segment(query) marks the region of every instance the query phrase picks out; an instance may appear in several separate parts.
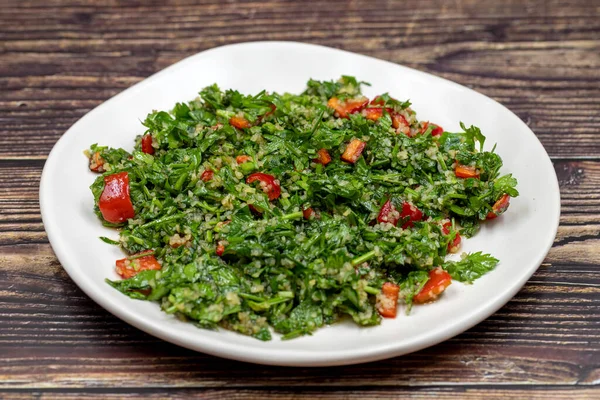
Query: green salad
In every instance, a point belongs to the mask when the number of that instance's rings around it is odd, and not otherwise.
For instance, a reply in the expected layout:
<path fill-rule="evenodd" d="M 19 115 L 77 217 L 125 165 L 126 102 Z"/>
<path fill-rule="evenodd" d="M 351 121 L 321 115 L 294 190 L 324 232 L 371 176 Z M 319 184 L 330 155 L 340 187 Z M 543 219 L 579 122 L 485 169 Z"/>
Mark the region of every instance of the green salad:
<path fill-rule="evenodd" d="M 362 82 L 346 75 L 335 81 L 309 81 L 302 95 L 261 92 L 255 95 L 244 95 L 235 90 L 221 90 L 216 84 L 203 89 L 195 100 L 178 104 L 170 111 L 152 111 L 143 122 L 147 132 L 137 138 L 132 152 L 93 144 L 87 152 L 90 170 L 100 174 L 92 185 L 96 213 L 104 225 L 118 229 L 119 239 L 100 238 L 123 249 L 128 256 L 116 261 L 116 272 L 122 279 L 106 281 L 113 287 L 131 298 L 158 302 L 164 312 L 211 330 L 220 327 L 268 341 L 275 330 L 288 340 L 308 333 L 346 317 L 363 326 L 378 325 L 383 318 L 395 318 L 399 309 L 408 314 L 412 306 L 437 300 L 452 280 L 470 283 L 497 266 L 498 260 L 481 252 L 462 254 L 459 261 L 446 261 L 447 254 L 459 252 L 461 238 L 471 237 L 486 220 L 496 218 L 508 208 L 510 198 L 518 195 L 516 178 L 499 173 L 503 160 L 493 151 L 483 151 L 485 137 L 477 127 L 460 124 L 461 132 L 448 132 L 432 122 L 418 121 L 410 103 L 382 94 L 370 100 L 361 94 Z"/>

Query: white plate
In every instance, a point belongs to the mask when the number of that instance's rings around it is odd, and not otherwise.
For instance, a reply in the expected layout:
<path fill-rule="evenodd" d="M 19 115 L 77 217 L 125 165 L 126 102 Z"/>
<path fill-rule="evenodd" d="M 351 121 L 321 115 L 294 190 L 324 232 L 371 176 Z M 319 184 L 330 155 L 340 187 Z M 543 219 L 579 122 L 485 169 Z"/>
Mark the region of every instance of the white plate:
<path fill-rule="evenodd" d="M 542 262 L 552 244 L 557 231 L 560 209 L 558 182 L 550 159 L 533 132 L 514 114 L 494 100 L 458 84 L 421 72 L 377 59 L 325 47 L 291 42 L 255 42 L 220 47 L 194 55 L 133 86 L 91 111 L 71 127 L 55 145 L 44 167 L 40 190 L 40 201 L 43 220 L 51 245 L 64 268 L 79 287 L 97 303 L 124 321 L 162 339 L 195 350 L 227 358 L 265 364 L 297 366 L 318 366 L 360 363 L 406 354 L 443 341 L 464 331 L 488 317 L 513 297 Z M 263 90 L 300 93 L 308 79 L 335 79 L 344 73 L 372 83 L 364 92 L 370 97 L 386 91 L 398 99 L 410 99 L 419 119 L 435 121 L 450 131 L 458 130 L 460 121 L 479 126 L 487 137 L 486 149 L 497 143 L 497 151 L 504 160 L 503 172 L 512 172 L 519 180 L 520 197 L 512 200 L 509 211 L 500 218 L 486 224 L 476 237 L 464 242 L 463 251 L 487 251 L 502 260 L 496 269 L 468 287 L 455 281 L 437 303 L 415 307 L 408 317 L 401 311 L 395 320 L 386 320 L 378 327 L 361 328 L 351 323 L 343 323 L 320 329 L 313 335 L 287 341 L 278 338 L 265 342 L 224 330 L 210 331 L 199 329 L 162 312 L 157 304 L 129 299 L 105 283 L 105 278 L 115 278 L 114 261 L 123 256 L 119 249 L 101 242 L 99 236 L 117 237 L 117 232 L 103 227 L 93 212 L 93 196 L 88 188 L 96 176 L 87 169 L 87 160 L 82 153 L 92 143 L 132 149 L 134 136 L 145 131 L 140 122 L 152 109 L 170 109 L 176 102 L 191 100 L 201 88 L 216 82 L 223 88 L 234 88 L 246 93 L 256 93 Z"/>

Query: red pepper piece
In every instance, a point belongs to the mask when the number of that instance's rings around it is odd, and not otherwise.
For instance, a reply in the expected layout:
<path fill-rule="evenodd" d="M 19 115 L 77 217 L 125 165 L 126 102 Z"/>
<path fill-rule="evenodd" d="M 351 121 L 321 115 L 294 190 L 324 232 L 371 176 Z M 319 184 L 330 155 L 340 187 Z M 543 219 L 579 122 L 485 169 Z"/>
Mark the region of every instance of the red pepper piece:
<path fill-rule="evenodd" d="M 449 243 L 447 248 L 448 252 L 452 253 L 456 253 L 459 250 L 461 242 L 461 238 L 460 233 L 456 232 L 454 239 Z M 448 235 L 450 233 L 450 229 L 452 225 L 451 221 L 446 221 L 442 226 L 442 231 L 444 235 Z"/>
<path fill-rule="evenodd" d="M 443 134 L 444 130 L 441 126 L 437 125 L 435 125 L 435 128 L 431 131 L 432 136 L 441 136 Z"/>
<path fill-rule="evenodd" d="M 408 202 L 404 202 L 402 206 L 402 210 L 400 214 L 400 218 L 406 221 L 402 226 L 403 230 L 414 226 L 414 222 L 421 221 L 423 217 L 423 213 L 416 207 Z"/>
<path fill-rule="evenodd" d="M 202 181 L 206 182 L 211 181 L 214 175 L 214 171 L 210 170 L 212 169 L 207 169 L 201 174 L 200 178 Z"/>
<path fill-rule="evenodd" d="M 390 223 L 396 226 L 398 221 L 400 218 L 400 213 L 396 209 L 390 200 L 388 199 L 383 205 L 377 217 L 377 221 L 381 223 Z"/>
<path fill-rule="evenodd" d="M 383 116 L 383 108 L 379 107 L 369 107 L 371 108 L 366 108 L 362 110 L 362 113 L 365 118 L 373 121 L 377 121 L 379 119 Z"/>
<path fill-rule="evenodd" d="M 380 96 L 377 96 L 373 98 L 369 104 L 372 105 L 382 105 L 382 107 L 385 103 L 384 99 Z"/>
<path fill-rule="evenodd" d="M 252 157 L 251 157 L 247 155 L 240 155 L 236 157 L 236 160 L 237 164 L 242 164 L 249 161 L 252 161 Z"/>
<path fill-rule="evenodd" d="M 303 210 L 303 215 L 304 219 L 310 220 L 311 219 L 315 216 L 315 211 L 311 208 L 310 207 Z"/>
<path fill-rule="evenodd" d="M 507 194 L 505 194 L 499 198 L 495 203 L 492 208 L 492 211 L 487 214 L 487 219 L 494 219 L 496 218 L 507 210 L 510 204 L 510 196 Z"/>
<path fill-rule="evenodd" d="M 251 124 L 246 118 L 238 116 L 234 116 L 229 119 L 230 126 L 231 125 L 239 129 L 242 129 L 249 128 L 252 126 Z"/>
<path fill-rule="evenodd" d="M 423 303 L 435 300 L 451 283 L 451 276 L 445 271 L 440 267 L 438 267 L 430 271 L 429 275 L 429 279 L 423 288 L 412 300 L 416 303 Z"/>
<path fill-rule="evenodd" d="M 91 171 L 100 173 L 105 172 L 105 170 L 103 166 L 105 162 L 103 158 L 101 156 L 99 152 L 95 152 L 92 156 L 89 161 L 89 168 Z"/>
<path fill-rule="evenodd" d="M 393 128 L 397 129 L 401 127 L 408 127 L 410 126 L 408 122 L 404 116 L 398 113 L 393 113 L 392 116 L 392 124 Z"/>
<path fill-rule="evenodd" d="M 324 165 L 324 166 L 331 162 L 331 157 L 327 150 L 323 148 L 317 151 L 317 157 L 314 161 L 317 163 Z"/>
<path fill-rule="evenodd" d="M 432 124 L 434 127 L 431 132 L 432 136 L 438 136 L 442 135 L 443 131 L 444 131 L 442 127 L 438 125 L 434 124 Z M 421 129 L 421 133 L 425 133 L 425 131 L 427 131 L 429 125 L 430 125 L 430 122 L 424 122 L 422 127 Z"/>
<path fill-rule="evenodd" d="M 457 163 L 455 169 L 455 174 L 457 177 L 465 179 L 466 178 L 478 178 L 480 175 L 479 171 L 474 167 L 472 166 L 468 166 L 462 165 Z"/>
<path fill-rule="evenodd" d="M 348 118 L 348 115 L 361 111 L 368 103 L 370 101 L 366 98 L 352 99 L 348 99 L 342 102 L 337 97 L 332 97 L 328 102 L 329 107 L 334 109 L 337 113 L 340 118 Z"/>
<path fill-rule="evenodd" d="M 116 261 L 116 273 L 126 280 L 136 275 L 140 272 L 146 270 L 160 270 L 162 267 L 153 254 L 153 250 L 151 250 L 138 253 L 128 258 L 121 259 Z"/>
<path fill-rule="evenodd" d="M 397 313 L 397 303 L 399 295 L 399 286 L 390 282 L 385 282 L 382 286 L 381 294 L 376 304 L 378 312 L 382 316 L 386 318 L 395 318 Z"/>
<path fill-rule="evenodd" d="M 155 149 L 152 145 L 152 135 L 148 134 L 147 134 L 142 137 L 141 142 L 141 146 L 142 152 L 153 155 L 155 153 Z"/>
<path fill-rule="evenodd" d="M 219 242 L 216 247 L 216 255 L 220 257 L 221 256 L 223 255 L 225 250 L 225 246 L 220 242 Z"/>
<path fill-rule="evenodd" d="M 105 186 L 99 200 L 99 208 L 103 217 L 107 222 L 116 223 L 121 223 L 135 216 L 135 212 L 131 200 L 129 190 L 129 180 L 127 171 L 109 175 L 104 177 Z"/>
<path fill-rule="evenodd" d="M 352 164 L 356 162 L 360 157 L 366 145 L 366 143 L 360 140 L 356 139 L 352 139 L 346 148 L 344 152 L 341 157 L 341 159 Z"/>
<path fill-rule="evenodd" d="M 268 195 L 269 200 L 274 200 L 278 198 L 281 193 L 281 189 L 278 180 L 273 176 L 268 174 L 257 172 L 249 175 L 245 182 L 249 184 L 255 181 L 259 181 L 261 189 Z"/>

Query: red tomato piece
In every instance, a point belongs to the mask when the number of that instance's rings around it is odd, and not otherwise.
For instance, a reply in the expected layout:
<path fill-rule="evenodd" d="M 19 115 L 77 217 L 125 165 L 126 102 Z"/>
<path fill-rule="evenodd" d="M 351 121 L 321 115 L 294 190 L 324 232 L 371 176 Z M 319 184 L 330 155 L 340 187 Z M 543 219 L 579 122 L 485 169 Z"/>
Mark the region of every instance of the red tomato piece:
<path fill-rule="evenodd" d="M 103 217 L 107 222 L 116 223 L 121 223 L 135 216 L 135 212 L 131 200 L 129 190 L 129 180 L 127 171 L 109 175 L 104 177 L 105 186 L 99 200 L 99 208 Z"/>
<path fill-rule="evenodd" d="M 404 202 L 402 206 L 402 210 L 400 214 L 400 218 L 406 221 L 402 226 L 403 230 L 414 226 L 414 222 L 421 221 L 423 217 L 423 213 L 416 207 L 408 202 Z"/>
<path fill-rule="evenodd" d="M 347 162 L 354 164 L 360 157 L 366 145 L 366 143 L 360 140 L 356 139 L 352 139 L 346 148 L 344 152 L 341 157 L 341 159 Z"/>
<path fill-rule="evenodd" d="M 252 204 L 248 204 L 248 206 L 251 212 L 258 214 L 262 214 L 262 211 L 257 208 L 253 205 Z"/>
<path fill-rule="evenodd" d="M 458 251 L 460 247 L 461 239 L 460 233 L 456 232 L 454 239 L 449 243 L 447 248 L 448 252 L 453 253 L 459 252 Z M 443 225 L 442 227 L 442 231 L 444 235 L 448 235 L 450 232 L 450 228 L 452 225 L 451 221 L 446 221 Z"/>
<path fill-rule="evenodd" d="M 225 246 L 220 242 L 219 242 L 216 247 L 216 255 L 220 257 L 221 256 L 223 255 L 225 250 Z"/>
<path fill-rule="evenodd" d="M 435 128 L 431 131 L 432 136 L 441 136 L 443 134 L 444 130 L 441 126 L 437 125 L 435 125 Z"/>
<path fill-rule="evenodd" d="M 381 294 L 378 297 L 376 305 L 378 311 L 380 315 L 386 318 L 395 318 L 397 313 L 397 303 L 399 295 L 399 286 L 390 282 L 385 282 L 382 286 Z"/>
<path fill-rule="evenodd" d="M 246 118 L 238 116 L 232 116 L 229 121 L 230 125 L 231 125 L 239 129 L 242 129 L 249 128 L 252 126 L 248 120 Z"/>
<path fill-rule="evenodd" d="M 303 215 L 304 219 L 310 220 L 311 219 L 315 216 L 315 211 L 311 208 L 310 207 L 303 210 Z"/>
<path fill-rule="evenodd" d="M 380 96 L 377 96 L 373 98 L 369 104 L 372 105 L 384 105 L 385 103 L 384 99 Z"/>
<path fill-rule="evenodd" d="M 329 107 L 334 109 L 337 113 L 340 118 L 347 118 L 349 114 L 352 114 L 360 111 L 367 105 L 369 101 L 367 98 L 349 99 L 342 101 L 335 97 L 332 97 L 327 103 Z"/>
<path fill-rule="evenodd" d="M 116 261 L 116 271 L 123 279 L 128 279 L 136 275 L 140 272 L 146 270 L 159 270 L 162 268 L 160 264 L 154 256 L 152 250 L 137 253 L 130 257 L 122 259 Z"/>
<path fill-rule="evenodd" d="M 434 127 L 431 132 L 432 136 L 440 136 L 443 132 L 444 131 L 442 127 L 438 125 L 434 124 L 432 124 Z M 425 133 L 430 125 L 430 122 L 424 122 L 421 129 L 420 133 Z"/>
<path fill-rule="evenodd" d="M 247 155 L 240 155 L 236 157 L 236 160 L 237 164 L 242 164 L 249 161 L 252 161 L 252 157 L 251 157 Z"/>
<path fill-rule="evenodd" d="M 392 116 L 392 126 L 396 129 L 400 128 L 401 127 L 408 127 L 410 126 L 408 122 L 404 116 L 398 113 L 393 113 Z"/>
<path fill-rule="evenodd" d="M 492 208 L 492 211 L 487 214 L 487 219 L 494 219 L 506 211 L 510 204 L 510 196 L 507 194 L 505 194 L 499 198 L 495 203 Z"/>
<path fill-rule="evenodd" d="M 207 169 L 201 174 L 200 178 L 202 181 L 207 182 L 213 179 L 214 173 L 211 169 Z"/>
<path fill-rule="evenodd" d="M 141 142 L 141 146 L 142 152 L 153 155 L 155 153 L 155 149 L 152 145 L 152 135 L 148 134 L 147 134 L 142 137 Z"/>
<path fill-rule="evenodd" d="M 379 107 L 375 108 L 371 107 L 370 108 L 366 108 L 362 110 L 362 114 L 365 118 L 373 121 L 377 121 L 379 119 L 383 116 L 383 108 Z"/>
<path fill-rule="evenodd" d="M 377 217 L 377 221 L 381 223 L 390 223 L 396 226 L 398 221 L 400 218 L 400 213 L 396 209 L 389 198 L 383 205 Z"/>
<path fill-rule="evenodd" d="M 455 175 L 460 178 L 478 178 L 480 175 L 479 171 L 474 167 L 472 166 L 468 166 L 462 165 L 457 163 L 455 169 Z"/>
<path fill-rule="evenodd" d="M 429 275 L 429 279 L 423 288 L 412 300 L 416 303 L 423 303 L 435 300 L 451 283 L 451 276 L 445 271 L 440 267 L 438 267 L 430 271 Z"/>
<path fill-rule="evenodd" d="M 326 149 L 323 148 L 317 151 L 317 157 L 314 161 L 317 163 L 324 165 L 324 166 L 331 162 L 331 160 L 332 160 L 330 155 Z"/>
<path fill-rule="evenodd" d="M 95 152 L 92 156 L 89 161 L 89 168 L 91 171 L 100 173 L 105 172 L 105 170 L 103 166 L 105 162 L 103 158 L 101 156 L 99 152 Z"/>
<path fill-rule="evenodd" d="M 280 196 L 281 192 L 281 188 L 278 180 L 273 176 L 268 174 L 257 172 L 259 173 L 254 173 L 248 176 L 245 182 L 249 184 L 255 181 L 259 181 L 260 186 L 263 191 L 268 195 L 269 200 L 275 200 Z"/>

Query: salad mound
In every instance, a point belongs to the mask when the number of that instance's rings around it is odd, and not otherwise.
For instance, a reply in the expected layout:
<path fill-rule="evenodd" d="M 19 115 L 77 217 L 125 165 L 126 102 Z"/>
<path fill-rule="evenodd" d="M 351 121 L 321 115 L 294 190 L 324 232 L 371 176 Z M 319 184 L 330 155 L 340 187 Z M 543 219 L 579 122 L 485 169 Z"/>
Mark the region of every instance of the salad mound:
<path fill-rule="evenodd" d="M 100 174 L 92 185 L 96 213 L 104 225 L 119 229 L 119 241 L 103 237 L 104 242 L 120 246 L 128 256 L 116 262 L 116 273 L 123 279 L 106 281 L 130 298 L 160 302 L 162 310 L 204 328 L 224 328 L 269 341 L 273 330 L 288 339 L 304 335 L 347 316 L 360 326 L 378 325 L 383 318 L 396 318 L 399 307 L 408 314 L 412 306 L 437 300 L 453 280 L 469 283 L 496 267 L 498 259 L 480 252 L 462 255 L 459 261 L 446 260 L 447 254 L 459 252 L 462 238 L 475 235 L 481 222 L 501 216 L 517 193 L 515 177 L 498 173 L 503 163 L 498 153 L 483 150 L 485 138 L 477 127 L 460 124 L 461 132 L 448 132 L 434 123 L 418 120 L 408 101 L 398 101 L 386 93 L 371 99 L 361 95 L 361 83 L 347 75 L 336 81 L 309 81 L 302 95 L 261 92 L 253 96 L 209 85 L 191 102 L 176 104 L 172 111 L 152 111 L 143 122 L 147 132 L 137 137 L 133 152 L 94 144 L 87 152 L 90 170 Z"/>

